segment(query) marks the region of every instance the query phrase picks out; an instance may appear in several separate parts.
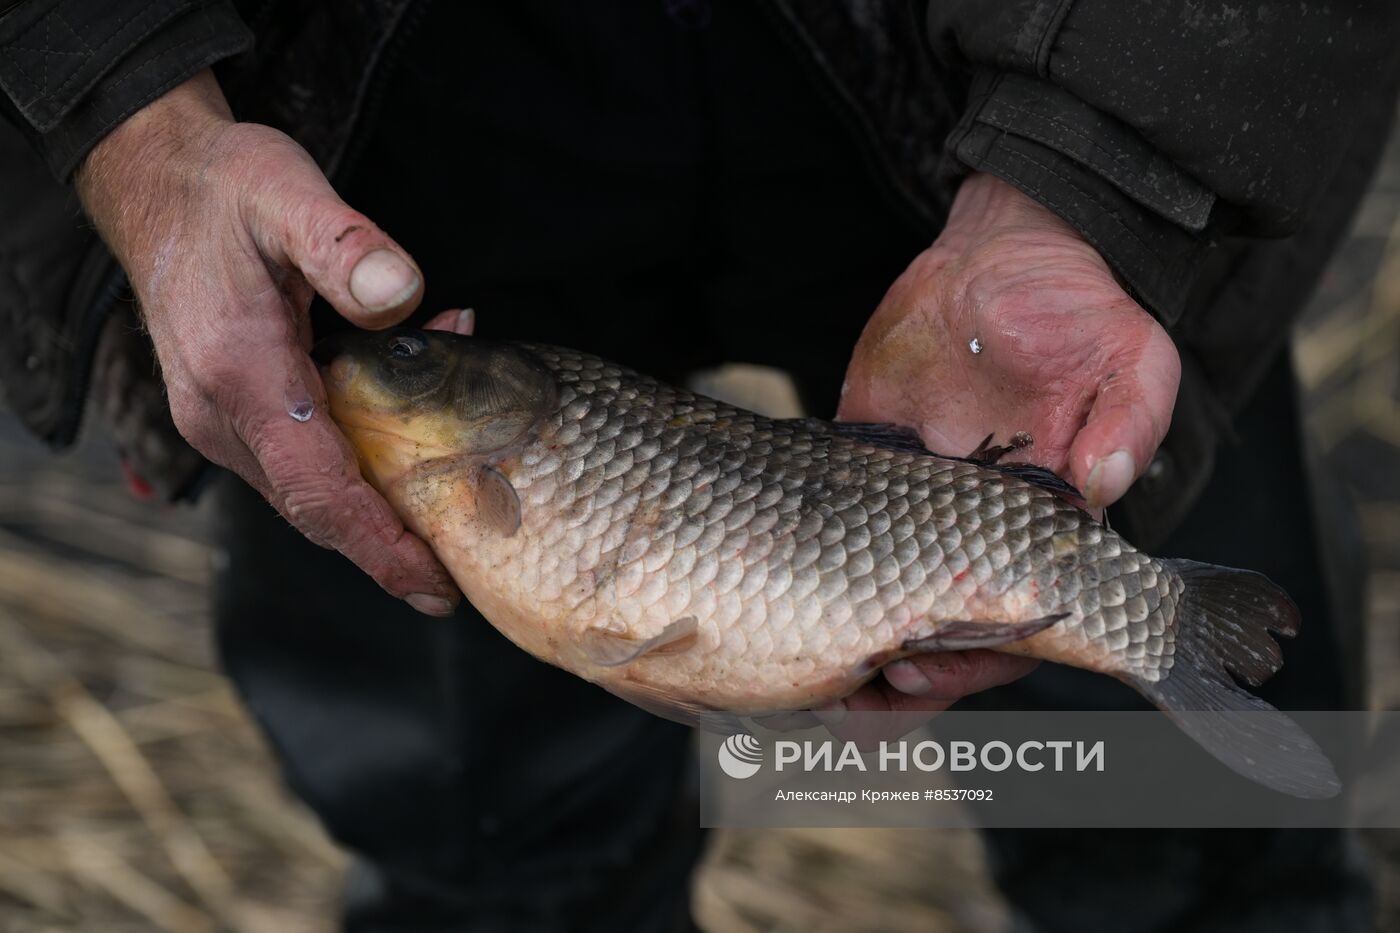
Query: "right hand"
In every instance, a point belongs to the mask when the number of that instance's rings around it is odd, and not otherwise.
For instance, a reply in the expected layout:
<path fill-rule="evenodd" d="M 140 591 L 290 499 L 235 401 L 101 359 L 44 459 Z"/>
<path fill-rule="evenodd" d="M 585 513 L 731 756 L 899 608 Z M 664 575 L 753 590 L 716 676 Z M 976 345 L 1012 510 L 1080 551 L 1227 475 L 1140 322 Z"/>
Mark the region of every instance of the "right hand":
<path fill-rule="evenodd" d="M 176 427 L 203 455 L 243 477 L 312 542 L 341 551 L 389 592 L 429 615 L 449 615 L 461 594 L 426 544 L 407 531 L 386 501 L 362 479 L 348 444 L 328 417 L 323 387 L 308 353 L 312 339 L 307 309 L 317 292 L 354 325 L 377 330 L 401 322 L 421 301 L 423 277 L 407 253 L 365 217 L 342 202 L 309 155 L 291 139 L 269 127 L 234 122 L 216 80 L 206 70 L 125 120 L 88 155 L 77 176 L 78 190 L 87 211 L 129 276 L 160 362 Z M 304 423 L 289 413 L 309 408 L 313 414 Z"/>
<path fill-rule="evenodd" d="M 1073 228 L 1043 206 L 996 177 L 974 174 L 963 181 L 943 232 L 895 282 L 865 328 L 848 370 L 837 420 L 890 422 L 916 428 L 930 450 L 958 455 L 972 451 L 983 437 L 1026 431 L 1033 435 L 1035 462 L 1071 480 L 1083 491 L 1088 508 L 1099 510 L 1121 497 L 1150 461 L 1170 423 L 1180 372 L 1178 352 L 1164 329 L 1121 288 L 1106 261 Z M 1030 659 L 983 650 L 924 654 L 897 661 L 884 668 L 884 676 L 844 700 L 844 710 L 891 710 L 909 717 L 890 717 L 891 728 L 903 728 L 921 712 L 939 712 L 964 695 L 1013 681 L 1036 666 Z M 826 714 L 841 716 L 841 706 Z"/>

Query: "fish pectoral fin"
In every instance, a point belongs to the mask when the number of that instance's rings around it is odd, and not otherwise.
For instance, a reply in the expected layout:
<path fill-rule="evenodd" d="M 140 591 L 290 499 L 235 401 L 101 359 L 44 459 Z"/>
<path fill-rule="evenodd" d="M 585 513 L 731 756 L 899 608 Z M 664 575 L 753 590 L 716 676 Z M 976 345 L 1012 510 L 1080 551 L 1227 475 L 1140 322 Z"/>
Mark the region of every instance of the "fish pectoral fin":
<path fill-rule="evenodd" d="M 486 525 L 506 537 L 514 535 L 521 525 L 521 504 L 517 493 L 507 477 L 496 468 L 488 465 L 479 469 L 476 496 L 477 513 Z"/>
<path fill-rule="evenodd" d="M 1018 622 L 980 621 L 976 620 L 946 622 L 929 635 L 907 640 L 901 646 L 906 653 L 917 653 L 994 648 L 1024 639 L 1044 630 L 1067 617 L 1070 613 L 1060 613 L 1041 618 Z"/>
<path fill-rule="evenodd" d="M 624 634 L 604 628 L 591 628 L 584 633 L 582 645 L 587 656 L 593 663 L 603 667 L 617 667 L 630 663 L 647 654 L 682 651 L 690 647 L 696 639 L 698 624 L 694 616 L 685 616 L 667 625 L 659 634 L 644 640 L 631 638 Z"/>

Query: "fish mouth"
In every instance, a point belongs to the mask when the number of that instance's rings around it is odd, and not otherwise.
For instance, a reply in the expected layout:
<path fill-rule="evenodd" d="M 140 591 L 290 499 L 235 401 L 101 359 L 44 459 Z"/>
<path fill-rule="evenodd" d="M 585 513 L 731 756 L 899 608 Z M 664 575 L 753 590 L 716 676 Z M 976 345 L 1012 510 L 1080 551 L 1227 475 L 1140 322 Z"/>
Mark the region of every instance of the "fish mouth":
<path fill-rule="evenodd" d="M 377 407 L 374 403 L 372 387 L 362 384 L 366 381 L 364 365 L 353 353 L 344 352 L 340 341 L 333 337 L 318 343 L 313 350 L 327 399 L 328 414 L 353 450 L 362 475 L 381 492 L 424 465 L 458 453 L 440 433 L 421 419 Z"/>
<path fill-rule="evenodd" d="M 343 353 L 343 341 L 335 334 L 318 342 L 310 354 L 316 363 L 326 394 L 330 416 L 363 460 L 383 465 L 386 461 L 427 460 L 449 455 L 453 452 L 425 437 L 403 418 L 387 412 L 380 412 L 356 403 L 355 385 L 362 372 L 362 363 L 351 354 Z"/>

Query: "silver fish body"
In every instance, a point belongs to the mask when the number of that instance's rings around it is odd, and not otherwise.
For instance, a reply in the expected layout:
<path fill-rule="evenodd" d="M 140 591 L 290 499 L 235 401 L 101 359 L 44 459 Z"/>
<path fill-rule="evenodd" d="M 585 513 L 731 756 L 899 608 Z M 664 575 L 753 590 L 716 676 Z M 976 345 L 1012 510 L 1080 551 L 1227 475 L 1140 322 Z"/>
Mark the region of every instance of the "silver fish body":
<path fill-rule="evenodd" d="M 904 648 L 954 620 L 1017 622 L 1067 614 L 1062 621 L 1022 643 L 1024 653 L 1157 680 L 1173 661 L 1172 617 L 1182 581 L 1050 490 L 983 466 L 855 441 L 809 420 L 776 421 L 654 382 L 603 361 L 568 351 L 533 348 L 560 383 L 558 406 L 512 460 L 499 464 L 521 501 L 521 532 L 505 539 L 483 535 L 472 546 L 500 575 L 493 588 L 528 616 L 571 621 L 580 636 L 597 630 L 634 643 L 655 637 L 678 619 L 696 619 L 695 641 L 690 650 L 646 653 L 616 672 L 626 680 L 715 709 L 748 712 L 801 708 L 844 696 Z M 568 666 L 588 669 L 588 650 L 580 650 Z M 607 668 L 588 672 L 591 680 L 613 680 Z"/>
<path fill-rule="evenodd" d="M 666 385 L 586 353 L 424 334 L 432 352 L 482 360 L 456 363 L 432 405 L 421 401 L 367 424 L 363 411 L 410 395 L 371 359 L 392 336 L 376 335 L 326 369 L 333 412 L 358 448 L 365 473 L 441 558 L 474 606 L 522 648 L 663 715 L 702 723 L 710 712 L 749 715 L 815 707 L 850 693 L 892 660 L 925 650 L 986 646 L 1102 672 L 1129 682 L 1164 709 L 1272 710 L 1236 685 L 1227 671 L 1255 684 L 1277 669 L 1282 657 L 1270 634 L 1296 631 L 1297 612 L 1282 593 L 1258 575 L 1144 555 L 1068 500 L 1050 477 L 934 455 L 888 426 L 842 426 L 810 419 L 774 420 Z M 1293 793 L 1334 791 L 1330 768 L 1258 767 L 1262 752 L 1192 733 L 1228 764 Z M 520 426 L 481 442 L 477 435 L 510 411 Z M 1322 757 L 1296 726 L 1291 756 Z M 383 441 L 400 422 L 415 451 Z"/>

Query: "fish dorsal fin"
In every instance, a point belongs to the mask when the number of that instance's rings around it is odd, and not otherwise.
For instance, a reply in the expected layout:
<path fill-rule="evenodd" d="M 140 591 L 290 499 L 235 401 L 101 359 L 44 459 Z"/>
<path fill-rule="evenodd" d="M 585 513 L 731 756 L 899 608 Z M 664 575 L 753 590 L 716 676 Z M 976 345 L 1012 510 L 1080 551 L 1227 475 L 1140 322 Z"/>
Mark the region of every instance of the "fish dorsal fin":
<path fill-rule="evenodd" d="M 963 457 L 936 453 L 928 449 L 914 429 L 890 423 L 829 422 L 814 418 L 794 419 L 794 421 L 816 430 L 821 430 L 861 443 L 905 452 L 928 455 L 950 460 L 973 463 L 984 468 L 1016 477 L 1026 482 L 1074 499 L 1084 499 L 1079 490 L 1049 469 L 1028 463 L 999 463 L 1000 456 L 1008 452 L 1030 446 L 1029 435 L 1018 434 L 1008 447 L 990 447 L 991 434 L 969 456 Z"/>
<path fill-rule="evenodd" d="M 824 431 L 865 444 L 919 454 L 934 455 L 926 447 L 916 431 L 907 427 L 891 423 L 831 422 L 816 418 L 792 419 L 811 429 Z"/>
<path fill-rule="evenodd" d="M 1028 637 L 1046 629 L 1068 616 L 1067 612 L 1019 622 L 979 621 L 952 621 L 939 625 L 930 635 L 906 640 L 901 647 L 910 654 L 940 651 L 949 651 L 999 647 Z"/>
<path fill-rule="evenodd" d="M 644 640 L 639 640 L 606 628 L 594 627 L 586 631 L 583 638 L 583 649 L 593 663 L 603 667 L 617 667 L 630 663 L 647 654 L 680 651 L 689 647 L 696 639 L 698 624 L 695 616 L 686 616 L 668 624 L 659 634 Z"/>
<path fill-rule="evenodd" d="M 992 464 L 988 468 L 1013 476 L 1033 485 L 1041 487 L 1061 495 L 1080 500 L 1084 498 L 1082 494 L 1076 487 L 1047 468 L 1027 463 Z"/>
<path fill-rule="evenodd" d="M 517 493 L 507 477 L 495 467 L 487 465 L 480 468 L 477 479 L 476 501 L 477 513 L 488 527 L 506 537 L 514 535 L 521 525 L 521 504 Z"/>

